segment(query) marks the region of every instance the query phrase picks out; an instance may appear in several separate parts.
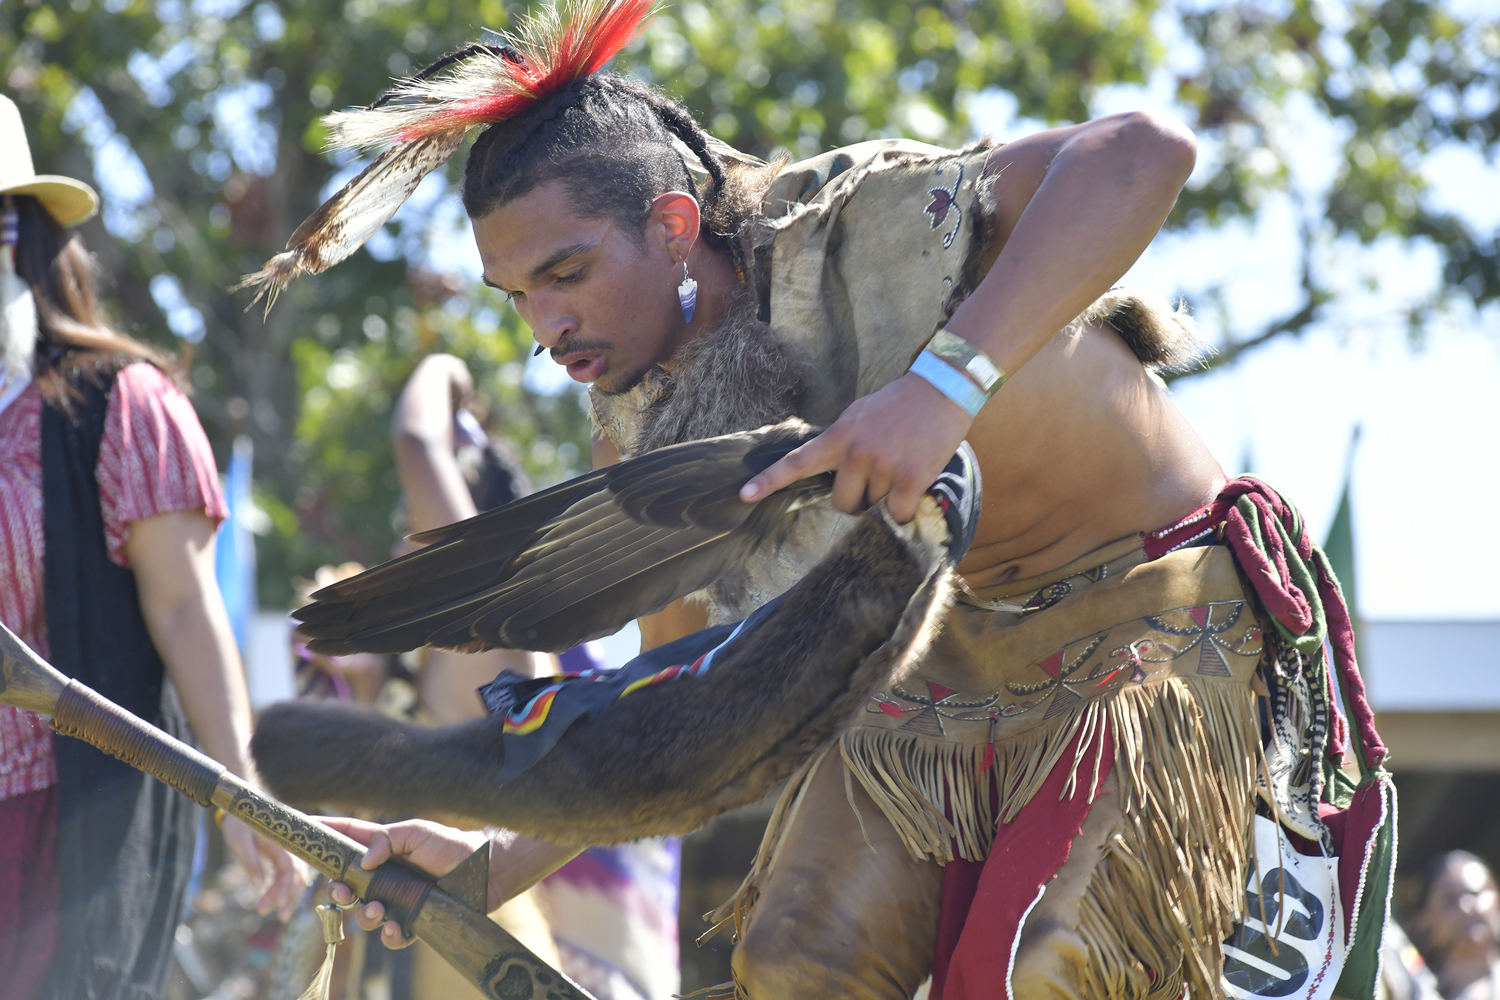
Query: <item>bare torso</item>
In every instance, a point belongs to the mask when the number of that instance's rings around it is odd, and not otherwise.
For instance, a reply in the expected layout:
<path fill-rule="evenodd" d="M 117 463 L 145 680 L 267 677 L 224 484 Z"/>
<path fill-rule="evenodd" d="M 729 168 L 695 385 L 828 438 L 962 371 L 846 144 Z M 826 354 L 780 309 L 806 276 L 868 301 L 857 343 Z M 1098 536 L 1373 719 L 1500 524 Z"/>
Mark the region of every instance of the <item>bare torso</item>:
<path fill-rule="evenodd" d="M 981 412 L 967 437 L 980 459 L 985 503 L 975 542 L 960 569 L 970 586 L 983 587 L 1047 572 L 1124 535 L 1165 526 L 1213 499 L 1226 478 L 1214 458 L 1169 398 L 1165 387 L 1148 373 L 1111 328 L 1097 326 L 1061 332 L 1024 366 Z"/>

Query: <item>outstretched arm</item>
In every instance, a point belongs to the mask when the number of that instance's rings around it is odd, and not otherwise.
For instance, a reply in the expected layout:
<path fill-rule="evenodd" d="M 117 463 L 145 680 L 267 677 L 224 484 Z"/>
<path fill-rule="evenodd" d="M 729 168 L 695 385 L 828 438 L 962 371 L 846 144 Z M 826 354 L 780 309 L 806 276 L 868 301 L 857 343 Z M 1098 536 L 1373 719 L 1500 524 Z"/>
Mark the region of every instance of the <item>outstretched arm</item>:
<path fill-rule="evenodd" d="M 1196 147 L 1191 133 L 1173 117 L 1129 112 L 1033 135 L 1001 147 L 991 156 L 986 176 L 993 183 L 997 209 L 991 220 L 999 251 L 983 280 L 948 322 L 945 328 L 986 353 L 1006 374 L 1012 374 L 1124 274 L 1159 230 L 1192 169 Z M 973 420 L 921 377 L 909 374 L 854 402 L 824 434 L 785 457 L 746 485 L 741 498 L 751 502 L 800 478 L 837 469 L 833 504 L 851 513 L 887 495 L 888 511 L 902 522 L 913 516 L 919 496 L 968 432 Z"/>

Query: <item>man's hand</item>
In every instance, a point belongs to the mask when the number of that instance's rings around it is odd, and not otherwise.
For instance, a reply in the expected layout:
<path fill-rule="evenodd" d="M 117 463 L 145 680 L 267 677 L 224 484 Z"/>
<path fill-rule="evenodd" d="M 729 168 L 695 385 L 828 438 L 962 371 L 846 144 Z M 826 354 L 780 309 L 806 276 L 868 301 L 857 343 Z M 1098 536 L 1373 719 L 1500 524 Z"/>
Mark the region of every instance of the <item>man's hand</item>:
<path fill-rule="evenodd" d="M 969 431 L 972 421 L 968 414 L 921 377 L 909 373 L 881 389 L 852 403 L 826 432 L 792 452 L 748 482 L 740 494 L 742 500 L 752 503 L 798 480 L 827 471 L 836 471 L 832 500 L 835 509 L 854 514 L 885 497 L 890 515 L 902 524 L 915 515 L 921 495 L 935 481 Z"/>
<path fill-rule="evenodd" d="M 360 866 L 366 870 L 372 870 L 393 857 L 400 858 L 439 878 L 447 874 L 486 843 L 487 835 L 481 831 L 468 832 L 423 820 L 414 820 L 388 825 L 381 825 L 351 818 L 335 817 L 315 817 L 320 822 L 368 847 Z M 384 905 L 371 901 L 354 913 L 355 922 L 365 931 L 372 932 L 379 928 L 382 943 L 389 948 L 404 948 L 415 940 L 405 936 L 399 924 L 385 919 Z M 330 896 L 340 907 L 353 904 L 355 896 L 345 884 L 335 882 L 330 885 Z"/>
<path fill-rule="evenodd" d="M 309 870 L 305 863 L 291 855 L 283 848 L 257 833 L 234 816 L 225 816 L 221 829 L 226 844 L 247 874 L 253 887 L 262 894 L 257 906 L 258 913 L 267 914 L 275 910 L 283 922 L 289 919 L 298 904 L 309 881 Z"/>

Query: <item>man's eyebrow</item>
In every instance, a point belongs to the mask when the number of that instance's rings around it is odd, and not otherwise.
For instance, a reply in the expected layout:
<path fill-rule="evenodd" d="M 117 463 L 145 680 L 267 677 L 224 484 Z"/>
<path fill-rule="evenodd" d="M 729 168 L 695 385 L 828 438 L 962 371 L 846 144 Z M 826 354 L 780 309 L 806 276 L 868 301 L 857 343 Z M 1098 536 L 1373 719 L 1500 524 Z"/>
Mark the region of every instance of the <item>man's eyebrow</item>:
<path fill-rule="evenodd" d="M 552 253 L 532 270 L 529 279 L 535 281 L 550 270 L 571 257 L 583 254 L 593 249 L 598 243 L 581 243 L 562 248 Z"/>

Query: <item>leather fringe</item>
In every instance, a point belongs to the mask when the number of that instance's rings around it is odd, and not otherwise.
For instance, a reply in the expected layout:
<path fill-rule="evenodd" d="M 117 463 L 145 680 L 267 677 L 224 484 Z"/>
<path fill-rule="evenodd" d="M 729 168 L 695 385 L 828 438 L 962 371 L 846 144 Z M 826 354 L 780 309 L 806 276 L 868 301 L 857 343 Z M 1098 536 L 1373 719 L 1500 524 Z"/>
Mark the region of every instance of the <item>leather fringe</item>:
<path fill-rule="evenodd" d="M 1081 903 L 1079 933 L 1089 946 L 1088 994 L 1101 1000 L 1137 1000 L 1180 997 L 1185 984 L 1193 997 L 1217 997 L 1222 943 L 1242 914 L 1242 881 L 1250 853 L 1250 826 L 1255 806 L 1254 775 L 1261 747 L 1252 693 L 1244 686 L 1190 677 L 1175 677 L 1097 700 L 1043 728 L 994 746 L 993 761 L 985 767 L 986 748 L 858 727 L 843 736 L 840 749 L 845 763 L 897 830 L 913 856 L 945 863 L 956 855 L 972 861 L 986 858 L 998 823 L 1011 821 L 1059 763 L 1072 769 L 1066 794 L 1096 795 L 1099 777 L 1085 750 L 1107 719 L 1112 730 L 1123 825 L 1109 842 Z M 793 775 L 774 811 L 752 868 L 734 897 L 704 918 L 714 925 L 699 942 L 731 924 L 737 942 L 748 925 L 756 899 L 800 807 L 818 757 Z M 1063 760 L 1069 745 L 1080 732 L 1084 733 L 1071 760 Z"/>
<path fill-rule="evenodd" d="M 1056 724 L 992 746 L 957 744 L 873 728 L 856 728 L 845 735 L 840 746 L 844 762 L 899 833 L 913 859 L 948 863 L 956 855 L 970 861 L 982 861 L 988 854 L 998 823 L 1011 822 L 1044 782 L 1080 730 L 1085 731 L 1084 748 L 1103 720 L 1105 708 L 1100 702 L 1090 702 L 1084 709 L 1060 718 Z M 1071 765 L 1076 772 L 1082 750 Z M 993 746 L 992 760 L 986 764 L 989 747 Z"/>
<path fill-rule="evenodd" d="M 1091 951 L 1086 973 L 1091 997 L 1131 999 L 1180 997 L 1186 984 L 1190 997 L 1218 997 L 1223 960 L 1221 946 L 1242 914 L 1244 877 L 1251 850 L 1251 824 L 1255 809 L 1254 775 L 1261 747 L 1252 693 L 1243 687 L 1191 678 L 1173 678 L 1149 688 L 1121 692 L 1110 705 L 1116 746 L 1115 768 L 1122 794 L 1121 829 L 1110 841 L 1081 902 L 1079 932 Z"/>

